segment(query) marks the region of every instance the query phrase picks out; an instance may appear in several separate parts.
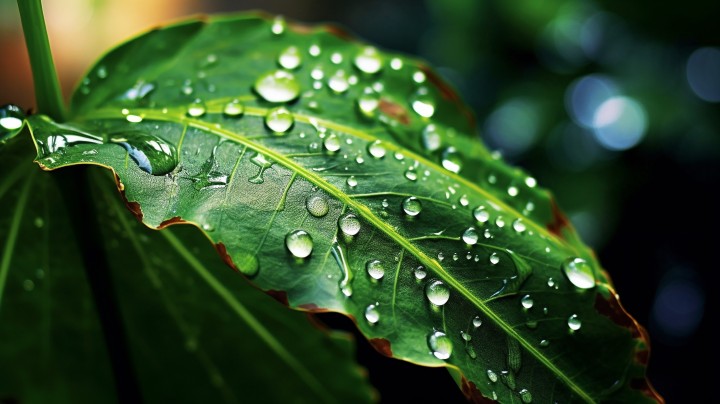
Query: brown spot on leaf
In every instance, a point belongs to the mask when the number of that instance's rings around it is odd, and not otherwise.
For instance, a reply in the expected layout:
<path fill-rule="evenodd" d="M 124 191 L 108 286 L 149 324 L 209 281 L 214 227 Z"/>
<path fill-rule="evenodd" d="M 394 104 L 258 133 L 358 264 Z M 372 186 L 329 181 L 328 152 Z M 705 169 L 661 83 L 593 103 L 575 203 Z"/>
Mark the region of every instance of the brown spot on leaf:
<path fill-rule="evenodd" d="M 289 305 L 289 301 L 288 299 L 287 292 L 283 291 L 275 290 L 268 290 L 264 292 L 279 302 L 284 305 L 287 306 Z"/>
<path fill-rule="evenodd" d="M 221 242 L 218 243 L 214 245 L 218 253 L 225 263 L 237 272 L 239 272 L 232 259 L 228 254 L 225 245 Z"/>
<path fill-rule="evenodd" d="M 495 401 L 482 395 L 482 394 L 473 383 L 468 380 L 462 375 L 461 384 L 461 389 L 463 393 L 468 400 L 473 403 L 495 403 Z"/>
<path fill-rule="evenodd" d="M 551 200 L 552 214 L 553 217 L 551 222 L 547 224 L 547 229 L 558 237 L 564 239 L 562 232 L 563 229 L 570 227 L 570 223 L 566 216 L 562 212 L 553 197 Z"/>
<path fill-rule="evenodd" d="M 617 324 L 628 329 L 631 333 L 633 338 L 641 338 L 645 339 L 643 331 L 641 331 L 641 327 L 625 310 L 617 299 L 616 295 L 612 293 L 610 298 L 606 300 L 601 294 L 597 294 L 595 300 L 594 307 L 598 313 L 610 319 Z"/>
<path fill-rule="evenodd" d="M 403 106 L 385 98 L 381 98 L 379 102 L 378 108 L 382 113 L 404 125 L 408 125 L 410 122 L 410 120 L 408 112 Z"/>
<path fill-rule="evenodd" d="M 314 303 L 305 303 L 297 306 L 298 308 L 311 312 L 316 312 L 323 311 Z"/>
<path fill-rule="evenodd" d="M 188 222 L 178 216 L 176 216 L 165 220 L 159 224 L 158 229 L 162 229 L 175 224 L 181 224 L 186 223 Z"/>
<path fill-rule="evenodd" d="M 368 339 L 369 343 L 379 352 L 384 355 L 388 357 L 392 357 L 393 355 L 391 347 L 391 343 L 386 339 L 382 338 L 372 338 Z"/>

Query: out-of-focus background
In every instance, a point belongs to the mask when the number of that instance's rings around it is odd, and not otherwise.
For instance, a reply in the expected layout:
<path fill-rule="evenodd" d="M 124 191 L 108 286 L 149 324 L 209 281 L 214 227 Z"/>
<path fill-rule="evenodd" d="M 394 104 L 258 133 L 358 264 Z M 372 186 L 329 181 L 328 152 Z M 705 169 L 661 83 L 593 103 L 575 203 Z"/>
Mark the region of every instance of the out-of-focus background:
<path fill-rule="evenodd" d="M 649 375 L 656 388 L 670 403 L 714 395 L 714 374 L 703 371 L 719 358 L 709 321 L 718 315 L 710 305 L 719 244 L 720 111 L 720 2 L 714 0 L 677 3 L 645 0 L 606 2 L 575 0 L 402 0 L 346 1 L 316 0 L 274 1 L 168 0 L 46 0 L 44 4 L 51 42 L 66 98 L 83 71 L 109 47 L 152 26 L 191 14 L 262 9 L 307 22 L 333 21 L 345 26 L 359 36 L 383 48 L 420 56 L 430 61 L 476 111 L 479 135 L 490 148 L 500 150 L 507 160 L 528 170 L 546 187 L 553 190 L 561 206 L 614 279 L 624 305 L 650 332 L 652 345 Z M 387 402 L 451 394 L 450 398 L 462 398 L 441 369 L 420 369 L 375 355 L 364 341 L 359 341 L 359 359 L 369 368 L 371 379 Z M 15 103 L 26 109 L 33 106 L 32 82 L 15 0 L 0 0 L 0 104 Z M 412 386 L 398 387 L 398 374 L 416 379 Z"/>

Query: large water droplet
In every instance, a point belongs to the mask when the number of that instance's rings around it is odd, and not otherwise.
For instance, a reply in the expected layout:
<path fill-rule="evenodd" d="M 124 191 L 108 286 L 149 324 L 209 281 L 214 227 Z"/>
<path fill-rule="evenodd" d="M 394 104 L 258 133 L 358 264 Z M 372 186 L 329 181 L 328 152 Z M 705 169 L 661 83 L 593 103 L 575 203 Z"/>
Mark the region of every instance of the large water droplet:
<path fill-rule="evenodd" d="M 360 222 L 357 216 L 353 213 L 347 213 L 338 218 L 338 225 L 341 231 L 346 235 L 350 236 L 354 236 L 358 234 L 360 230 L 361 226 Z"/>
<path fill-rule="evenodd" d="M 336 152 L 340 150 L 341 144 L 339 137 L 335 134 L 333 133 L 329 135 L 324 139 L 323 144 L 328 151 L 332 152 Z"/>
<path fill-rule="evenodd" d="M 278 62 L 280 66 L 286 69 L 292 70 L 298 68 L 302 62 L 301 51 L 295 46 L 290 46 L 281 52 L 278 58 Z"/>
<path fill-rule="evenodd" d="M 489 212 L 486 210 L 484 206 L 477 206 L 473 211 L 473 215 L 476 220 L 481 223 L 484 223 L 488 221 L 490 216 Z"/>
<path fill-rule="evenodd" d="M 465 231 L 462 236 L 462 240 L 467 244 L 470 245 L 474 245 L 478 242 L 479 236 L 475 228 L 471 227 L 470 227 L 465 230 Z"/>
<path fill-rule="evenodd" d="M 449 300 L 450 294 L 450 290 L 442 281 L 438 280 L 433 280 L 427 284 L 425 289 L 426 295 L 429 301 L 433 304 L 437 306 L 441 306 L 445 304 Z"/>
<path fill-rule="evenodd" d="M 276 103 L 288 102 L 297 98 L 300 92 L 300 86 L 294 75 L 283 70 L 274 70 L 266 73 L 262 75 L 255 81 L 254 88 L 257 93 L 266 101 Z"/>
<path fill-rule="evenodd" d="M 375 304 L 371 304 L 366 307 L 365 312 L 365 317 L 367 321 L 371 324 L 376 324 L 379 320 L 380 317 L 379 312 L 376 305 Z"/>
<path fill-rule="evenodd" d="M 309 197 L 306 201 L 306 207 L 308 211 L 312 216 L 317 217 L 322 217 L 326 215 L 329 210 L 329 206 L 325 198 L 321 196 L 316 195 Z"/>
<path fill-rule="evenodd" d="M 433 98 L 429 93 L 429 90 L 425 87 L 420 87 L 417 91 L 410 99 L 411 105 L 414 111 L 419 115 L 425 118 L 429 118 L 432 117 L 435 111 L 435 102 Z"/>
<path fill-rule="evenodd" d="M 519 233 L 523 232 L 526 230 L 526 226 L 525 225 L 522 221 L 522 219 L 517 219 L 513 222 L 513 226 L 512 224 L 514 230 Z"/>
<path fill-rule="evenodd" d="M 343 70 L 339 70 L 328 79 L 328 85 L 332 91 L 339 94 L 347 91 L 350 85 L 346 72 Z"/>
<path fill-rule="evenodd" d="M 589 289 L 595 287 L 595 280 L 592 267 L 587 261 L 581 258 L 570 258 L 563 262 L 562 267 L 564 273 L 573 285 L 581 289 Z"/>
<path fill-rule="evenodd" d="M 452 350 L 452 343 L 449 337 L 444 333 L 440 331 L 435 331 L 428 336 L 428 345 L 431 350 L 433 355 L 437 358 L 442 360 L 446 360 L 451 356 Z"/>
<path fill-rule="evenodd" d="M 418 176 L 417 172 L 416 171 L 413 167 L 409 167 L 405 172 L 404 174 L 405 178 L 411 181 L 416 181 Z"/>
<path fill-rule="evenodd" d="M 369 275 L 374 279 L 379 280 L 383 278 L 385 273 L 385 268 L 380 260 L 371 260 L 366 263 L 366 270 Z"/>
<path fill-rule="evenodd" d="M 285 241 L 285 245 L 292 255 L 298 258 L 305 258 L 309 256 L 313 249 L 313 244 L 312 237 L 305 230 L 294 230 L 286 234 Z"/>
<path fill-rule="evenodd" d="M 575 313 L 568 318 L 567 322 L 568 326 L 572 331 L 576 331 L 580 329 L 582 324 L 581 320 L 579 318 Z"/>
<path fill-rule="evenodd" d="M 386 149 L 382 142 L 379 140 L 375 140 L 377 141 L 371 142 L 368 146 L 368 151 L 371 156 L 377 159 L 383 158 L 384 157 L 386 153 Z"/>
<path fill-rule="evenodd" d="M 526 295 L 521 298 L 521 304 L 523 308 L 528 309 L 532 308 L 534 303 L 534 302 L 530 295 Z"/>
<path fill-rule="evenodd" d="M 8 104 L 0 107 L 0 143 L 1 143 L 17 135 L 23 127 L 25 116 L 24 112 L 17 106 Z"/>
<path fill-rule="evenodd" d="M 187 111 L 187 115 L 195 118 L 203 116 L 206 112 L 207 109 L 205 103 L 200 99 L 195 99 L 188 107 Z"/>
<path fill-rule="evenodd" d="M 122 146 L 127 150 L 128 154 L 141 170 L 153 175 L 164 175 L 174 170 L 177 165 L 177 159 L 175 147 L 171 144 L 160 138 L 140 131 L 131 131 L 118 134 L 113 134 L 110 138 L 110 142 L 118 144 Z"/>
<path fill-rule="evenodd" d="M 402 204 L 402 208 L 405 213 L 409 216 L 413 217 L 418 215 L 422 210 L 422 203 L 418 198 L 414 197 L 408 197 L 403 200 Z"/>
<path fill-rule="evenodd" d="M 224 114 L 229 117 L 236 117 L 241 116 L 244 112 L 244 107 L 242 103 L 241 104 L 239 100 L 235 99 L 226 104 L 223 109 Z"/>
<path fill-rule="evenodd" d="M 526 389 L 521 389 L 519 392 L 521 399 L 523 403 L 527 404 L 532 402 L 532 396 L 530 392 Z"/>
<path fill-rule="evenodd" d="M 460 155 L 454 147 L 448 147 L 443 151 L 441 163 L 444 168 L 454 173 L 458 173 L 462 167 L 462 159 Z"/>
<path fill-rule="evenodd" d="M 492 253 L 489 258 L 490 263 L 493 265 L 495 265 L 499 263 L 500 259 L 499 255 L 496 253 Z"/>
<path fill-rule="evenodd" d="M 368 46 L 366 46 L 357 54 L 354 60 L 355 66 L 361 71 L 368 74 L 373 74 L 378 72 L 382 67 L 382 60 L 376 48 Z"/>
<path fill-rule="evenodd" d="M 289 110 L 284 107 L 278 107 L 269 111 L 265 119 L 265 123 L 268 128 L 277 134 L 283 134 L 289 130 L 294 124 L 294 119 L 292 114 Z"/>

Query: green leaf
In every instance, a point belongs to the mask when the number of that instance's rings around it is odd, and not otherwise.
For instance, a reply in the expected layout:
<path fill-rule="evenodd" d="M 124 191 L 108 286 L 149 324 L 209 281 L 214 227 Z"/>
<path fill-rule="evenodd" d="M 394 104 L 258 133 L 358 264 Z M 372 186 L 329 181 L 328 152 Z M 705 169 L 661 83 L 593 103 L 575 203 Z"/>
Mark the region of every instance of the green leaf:
<path fill-rule="evenodd" d="M 503 401 L 639 401 L 659 399 L 644 377 L 648 348 L 644 331 L 622 308 L 607 276 L 555 205 L 547 191 L 537 187 L 535 180 L 487 151 L 477 139 L 472 115 L 444 81 L 420 61 L 379 51 L 352 39 L 336 28 L 288 25 L 282 20 L 249 14 L 188 21 L 149 32 L 113 50 L 91 69 L 73 96 L 70 122 L 60 124 L 40 115 L 28 118 L 38 150 L 37 162 L 47 170 L 75 164 L 97 164 L 113 170 L 130 208 L 147 225 L 156 229 L 187 222 L 203 230 L 227 263 L 250 278 L 255 285 L 285 299 L 294 309 L 346 312 L 381 353 L 427 366 L 446 366 L 460 372 L 459 383 L 468 396 L 477 400 L 481 395 Z"/>
<path fill-rule="evenodd" d="M 15 214 L 2 216 L 0 291 L 0 398 L 20 402 L 121 402 L 124 395 L 116 393 L 109 352 L 118 348 L 104 341 L 100 318 L 107 314 L 90 293 L 89 274 L 107 270 L 114 288 L 100 292 L 117 298 L 130 352 L 129 361 L 145 402 L 221 402 L 270 401 L 277 402 L 369 402 L 372 390 L 354 361 L 353 343 L 345 334 L 317 329 L 300 313 L 284 310 L 278 303 L 226 269 L 204 237 L 192 228 L 179 228 L 158 232 L 148 229 L 129 216 L 104 173 L 93 171 L 90 182 L 99 221 L 104 224 L 101 245 L 108 258 L 109 268 L 97 267 L 84 268 L 81 245 L 73 236 L 67 209 L 53 176 L 40 174 L 30 162 L 29 142 L 0 150 L 1 169 L 7 173 L 0 186 L 0 207 Z M 59 178 L 82 179 L 76 170 Z"/>

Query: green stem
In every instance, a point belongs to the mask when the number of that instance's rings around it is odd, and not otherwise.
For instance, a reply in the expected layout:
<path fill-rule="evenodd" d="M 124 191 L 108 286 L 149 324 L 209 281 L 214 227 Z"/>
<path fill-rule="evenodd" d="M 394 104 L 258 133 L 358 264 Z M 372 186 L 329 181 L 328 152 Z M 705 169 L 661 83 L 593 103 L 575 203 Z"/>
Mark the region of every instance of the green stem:
<path fill-rule="evenodd" d="M 57 121 L 63 121 L 65 117 L 64 107 L 58 79 L 53 60 L 44 19 L 41 0 L 17 0 L 25 38 L 30 60 L 34 83 L 36 100 L 38 112 L 46 114 Z"/>

